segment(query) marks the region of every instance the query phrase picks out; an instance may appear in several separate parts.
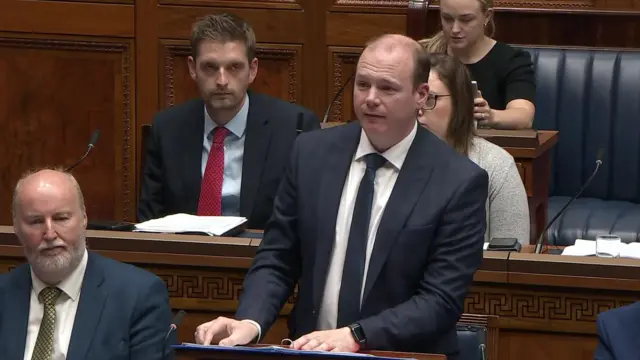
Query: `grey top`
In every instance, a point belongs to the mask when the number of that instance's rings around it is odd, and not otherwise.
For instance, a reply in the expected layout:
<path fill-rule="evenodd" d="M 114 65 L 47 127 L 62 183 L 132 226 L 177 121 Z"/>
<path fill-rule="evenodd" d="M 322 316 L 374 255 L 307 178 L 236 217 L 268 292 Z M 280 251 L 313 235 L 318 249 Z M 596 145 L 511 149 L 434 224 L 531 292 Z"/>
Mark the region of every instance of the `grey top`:
<path fill-rule="evenodd" d="M 486 206 L 487 218 L 487 230 L 485 234 L 485 243 L 494 238 L 517 238 L 521 244 L 528 244 L 530 239 L 530 221 L 527 195 L 513 157 L 504 149 L 480 137 L 475 137 L 469 152 L 469 158 L 488 173 L 489 181 L 489 188 Z"/>

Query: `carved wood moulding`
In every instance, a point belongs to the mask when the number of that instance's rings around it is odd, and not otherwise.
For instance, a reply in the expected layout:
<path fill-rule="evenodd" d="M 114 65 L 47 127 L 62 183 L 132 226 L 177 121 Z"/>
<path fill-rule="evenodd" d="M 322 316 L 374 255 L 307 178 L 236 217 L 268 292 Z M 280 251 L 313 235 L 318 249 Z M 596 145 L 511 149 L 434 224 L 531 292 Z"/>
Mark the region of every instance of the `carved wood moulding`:
<path fill-rule="evenodd" d="M 202 304 L 210 302 L 231 302 L 236 303 L 239 299 L 242 293 L 242 286 L 246 272 L 209 272 L 205 275 L 196 272 L 189 274 L 182 272 L 182 274 L 176 274 L 169 272 L 165 269 L 147 269 L 153 272 L 166 282 L 170 298 L 175 299 L 192 300 L 196 304 Z M 295 304 L 296 294 L 293 294 L 286 303 Z M 206 306 L 203 310 L 214 310 Z"/>
<path fill-rule="evenodd" d="M 132 189 L 135 187 L 130 176 L 130 158 L 132 155 L 132 141 L 131 137 L 132 115 L 131 108 L 132 104 L 131 77 L 131 51 L 129 43 L 89 41 L 64 39 L 55 39 L 26 38 L 1 37 L 0 40 L 0 47 L 9 47 L 26 49 L 71 51 L 103 53 L 116 53 L 121 54 L 122 87 L 121 89 L 123 97 L 122 130 L 122 139 L 123 143 L 122 154 L 122 177 L 121 181 L 122 193 L 122 202 L 121 207 L 124 221 L 134 221 L 128 216 L 134 204 L 130 201 Z"/>
<path fill-rule="evenodd" d="M 282 48 L 273 46 L 267 47 L 258 45 L 257 52 L 257 58 L 261 60 L 286 61 L 287 63 L 288 85 L 288 101 L 294 103 L 298 102 L 298 88 L 297 90 L 298 82 L 298 59 L 301 54 L 299 51 L 288 48 Z"/>
<path fill-rule="evenodd" d="M 498 0 L 494 2 L 494 8 L 534 8 L 557 9 L 584 9 L 595 8 L 596 4 L 595 0 L 565 1 L 558 0 L 550 1 L 546 0 L 500 1 Z M 371 7 L 394 8 L 408 8 L 409 0 L 402 1 L 388 0 L 336 0 L 335 5 L 337 7 Z M 439 5 L 439 0 L 433 0 L 430 5 Z"/>
<path fill-rule="evenodd" d="M 159 5 L 194 5 L 213 6 L 211 7 L 220 6 L 238 8 L 276 9 L 284 8 L 287 9 L 299 9 L 300 7 L 296 0 L 159 0 Z"/>
<path fill-rule="evenodd" d="M 502 318 L 516 318 L 530 320 L 549 321 L 547 320 L 578 322 L 595 322 L 599 313 L 609 310 L 636 302 L 636 297 L 625 295 L 601 295 L 597 293 L 584 293 L 536 291 L 527 290 L 506 292 L 502 289 L 483 288 L 473 287 L 465 299 L 464 312 L 476 314 L 496 315 Z"/>
<path fill-rule="evenodd" d="M 298 58 L 301 54 L 296 50 L 287 48 L 257 45 L 256 54 L 257 58 L 262 61 L 266 60 L 287 61 L 288 81 L 288 100 L 295 103 L 299 100 L 298 81 Z M 164 69 L 164 79 L 165 83 L 164 87 L 165 101 L 165 106 L 170 107 L 175 105 L 175 88 L 174 83 L 175 71 L 174 67 L 175 61 L 185 61 L 191 52 L 188 42 L 177 42 L 168 43 L 161 45 L 165 48 Z M 179 60 L 176 58 L 183 58 Z"/>
<path fill-rule="evenodd" d="M 336 94 L 349 78 L 352 74 L 344 70 L 344 65 L 356 65 L 360 55 L 360 50 L 353 49 L 353 51 L 344 52 L 342 51 L 336 51 L 332 52 L 333 64 L 333 87 L 332 98 Z M 330 121 L 337 122 L 344 122 L 342 110 L 343 106 L 343 97 L 349 95 L 344 92 L 337 98 L 332 108 L 332 112 L 330 117 Z"/>

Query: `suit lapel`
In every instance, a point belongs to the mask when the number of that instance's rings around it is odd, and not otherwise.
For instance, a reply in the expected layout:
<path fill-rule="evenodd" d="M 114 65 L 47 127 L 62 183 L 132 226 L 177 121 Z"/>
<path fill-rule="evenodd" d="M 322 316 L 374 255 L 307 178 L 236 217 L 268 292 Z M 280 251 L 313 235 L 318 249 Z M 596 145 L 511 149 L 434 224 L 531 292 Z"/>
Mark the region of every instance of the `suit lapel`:
<path fill-rule="evenodd" d="M 268 152 L 271 136 L 271 128 L 269 125 L 269 121 L 261 107 L 260 99 L 249 91 L 249 108 L 245 133 L 245 141 L 243 159 L 240 202 L 240 215 L 249 218 L 253 209 L 255 199 L 262 176 Z"/>
<path fill-rule="evenodd" d="M 433 168 L 433 156 L 439 156 L 429 149 L 429 142 L 436 140 L 430 133 L 418 126 L 418 131 L 406 157 L 382 216 L 376 235 L 374 247 L 370 259 L 363 298 L 364 303 L 383 266 L 390 251 L 398 236 L 412 212 L 431 175 Z"/>
<path fill-rule="evenodd" d="M 197 213 L 202 177 L 202 157 L 204 133 L 204 101 L 195 101 L 192 107 L 188 109 L 188 113 L 185 120 L 184 134 L 181 138 L 181 147 L 185 155 L 178 160 L 183 162 L 183 174 L 178 174 L 184 181 L 182 190 L 189 207 L 189 212 L 194 214 Z"/>
<path fill-rule="evenodd" d="M 67 359 L 70 360 L 82 360 L 88 357 L 87 354 L 88 350 L 100 321 L 107 295 L 106 290 L 101 286 L 104 280 L 104 275 L 103 270 L 97 262 L 96 256 L 89 251 L 89 256 L 87 266 L 84 277 L 77 311 L 72 332 Z"/>
<path fill-rule="evenodd" d="M 3 298 L 2 308 L 0 309 L 2 321 L 0 329 L 1 341 L 0 349 L 3 349 L 1 357 L 11 359 L 22 359 L 24 354 L 27 332 L 30 302 L 31 283 L 30 268 L 27 264 L 20 266 L 14 270 L 14 274 L 9 274 L 12 278 L 11 282 L 8 286 Z"/>
<path fill-rule="evenodd" d="M 323 295 L 330 260 L 335 241 L 336 223 L 341 197 L 346 179 L 355 152 L 358 146 L 361 129 L 358 122 L 342 126 L 345 131 L 343 136 L 336 136 L 328 154 L 324 155 L 322 160 L 326 162 L 319 190 L 318 215 L 318 233 L 313 274 L 314 278 L 313 284 L 314 292 L 314 307 L 319 308 Z"/>

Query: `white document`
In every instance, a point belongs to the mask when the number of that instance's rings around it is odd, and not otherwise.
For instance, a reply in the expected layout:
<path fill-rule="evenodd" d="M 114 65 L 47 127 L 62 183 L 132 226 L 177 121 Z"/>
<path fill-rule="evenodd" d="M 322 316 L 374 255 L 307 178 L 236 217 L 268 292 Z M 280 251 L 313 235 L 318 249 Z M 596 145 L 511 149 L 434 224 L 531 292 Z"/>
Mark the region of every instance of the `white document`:
<path fill-rule="evenodd" d="M 615 257 L 640 259 L 640 243 L 636 242 L 632 243 L 613 243 L 609 244 L 605 242 L 604 246 L 609 246 L 610 248 L 605 249 L 607 253 L 613 254 Z M 596 256 L 596 240 L 589 240 L 577 239 L 574 245 L 566 247 L 563 251 L 561 255 L 576 256 Z"/>
<path fill-rule="evenodd" d="M 244 217 L 220 216 L 199 216 L 181 213 L 151 220 L 141 223 L 135 225 L 135 231 L 142 232 L 167 233 L 196 232 L 206 233 L 211 236 L 220 236 L 240 225 L 248 220 Z"/>

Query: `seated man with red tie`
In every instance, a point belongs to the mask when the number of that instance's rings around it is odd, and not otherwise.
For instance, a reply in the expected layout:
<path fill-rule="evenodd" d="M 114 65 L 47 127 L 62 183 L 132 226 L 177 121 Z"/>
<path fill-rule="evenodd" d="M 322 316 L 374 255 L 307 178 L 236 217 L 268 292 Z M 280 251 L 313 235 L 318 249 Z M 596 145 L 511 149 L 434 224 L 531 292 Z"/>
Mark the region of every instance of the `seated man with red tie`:
<path fill-rule="evenodd" d="M 109 259 L 87 249 L 86 238 L 87 215 L 81 189 L 72 175 L 61 171 L 41 170 L 27 175 L 16 184 L 13 200 L 13 224 L 16 236 L 23 248 L 27 261 L 8 273 L 0 275 L 0 358 L 10 360 L 134 360 L 163 359 L 163 351 L 170 355 L 165 337 L 169 329 L 171 317 L 167 287 L 161 279 L 148 271 Z"/>
<path fill-rule="evenodd" d="M 247 227 L 261 230 L 272 213 L 274 196 L 298 133 L 320 128 L 320 124 L 316 115 L 303 107 L 248 90 L 258 71 L 255 33 L 245 21 L 231 14 L 211 15 L 195 24 L 191 38 L 192 54 L 188 59 L 189 70 L 201 93 L 201 97 L 162 111 L 156 115 L 148 142 L 138 213 L 138 222 L 177 213 L 208 215 L 242 216 L 248 219 Z"/>

